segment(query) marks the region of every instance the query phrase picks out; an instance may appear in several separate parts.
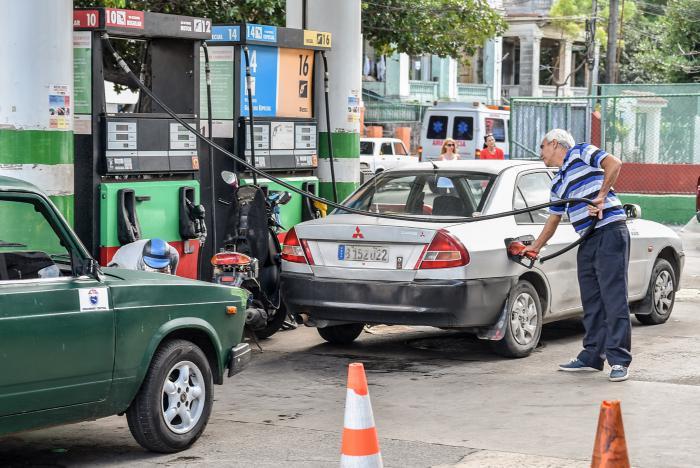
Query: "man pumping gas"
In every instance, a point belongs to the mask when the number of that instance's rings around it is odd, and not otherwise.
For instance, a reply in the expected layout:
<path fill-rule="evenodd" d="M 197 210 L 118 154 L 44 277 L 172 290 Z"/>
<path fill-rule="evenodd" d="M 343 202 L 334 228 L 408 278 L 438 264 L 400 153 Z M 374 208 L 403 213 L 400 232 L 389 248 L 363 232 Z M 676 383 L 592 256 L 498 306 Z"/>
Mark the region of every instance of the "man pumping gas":
<path fill-rule="evenodd" d="M 135 270 L 150 271 L 175 275 L 179 261 L 179 255 L 176 249 L 171 246 L 162 239 L 155 238 L 150 240 L 144 239 L 140 240 L 124 245 L 118 249 L 108 266 L 113 267 Z"/>
<path fill-rule="evenodd" d="M 575 359 L 559 366 L 560 370 L 569 372 L 592 371 L 602 371 L 606 358 L 611 367 L 610 381 L 622 381 L 628 379 L 628 368 L 632 359 L 631 350 L 631 325 L 627 292 L 630 236 L 626 223 L 626 214 L 619 199 L 612 189 L 620 171 L 622 163 L 618 158 L 590 144 L 584 143 L 576 144 L 570 133 L 562 129 L 554 129 L 546 134 L 540 145 L 542 159 L 547 166 L 560 168 L 552 181 L 551 202 L 569 198 L 585 198 L 591 200 L 595 206 L 584 203 L 569 204 L 550 207 L 550 215 L 540 235 L 523 253 L 530 251 L 537 253 L 552 236 L 565 212 L 577 233 L 582 234 L 592 223 L 591 216 L 599 217 L 594 230 L 579 246 L 577 256 L 578 279 L 584 314 L 583 320 L 585 331 L 582 350 Z"/>

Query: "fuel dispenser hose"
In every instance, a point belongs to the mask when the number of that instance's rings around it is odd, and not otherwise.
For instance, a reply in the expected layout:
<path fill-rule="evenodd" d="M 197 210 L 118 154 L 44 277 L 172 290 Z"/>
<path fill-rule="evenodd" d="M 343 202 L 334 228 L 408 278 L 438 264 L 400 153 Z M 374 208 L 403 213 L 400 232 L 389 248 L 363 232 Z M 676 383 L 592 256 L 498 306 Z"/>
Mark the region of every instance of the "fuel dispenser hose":
<path fill-rule="evenodd" d="M 584 198 L 569 198 L 537 205 L 525 208 L 475 217 L 442 217 L 438 219 L 416 216 L 407 216 L 377 213 L 354 208 L 337 203 L 300 189 L 258 168 L 228 151 L 218 144 L 208 138 L 181 118 L 160 99 L 136 76 L 111 44 L 108 33 L 103 33 L 101 37 L 108 50 L 112 54 L 120 68 L 129 76 L 136 86 L 150 97 L 170 116 L 198 138 L 211 147 L 219 151 L 247 169 L 287 189 L 310 199 L 349 213 L 370 217 L 403 221 L 435 223 L 439 224 L 454 223 L 469 223 L 506 217 L 535 211 L 552 206 L 560 206 L 572 203 L 585 203 L 594 207 L 595 205 L 591 200 Z M 598 220 L 597 215 L 591 218 L 591 223 L 578 239 L 562 249 L 552 254 L 539 258 L 540 264 L 562 254 L 577 246 L 593 233 Z M 251 108 L 252 102 L 248 101 Z"/>

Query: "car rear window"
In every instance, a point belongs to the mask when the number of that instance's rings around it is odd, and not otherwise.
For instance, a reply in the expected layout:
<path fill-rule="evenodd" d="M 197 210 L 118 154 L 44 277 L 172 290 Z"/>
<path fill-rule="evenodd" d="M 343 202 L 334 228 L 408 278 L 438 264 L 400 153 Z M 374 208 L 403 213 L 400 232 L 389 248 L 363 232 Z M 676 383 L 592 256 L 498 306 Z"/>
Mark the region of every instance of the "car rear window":
<path fill-rule="evenodd" d="M 447 137 L 448 123 L 448 116 L 434 115 L 429 118 L 427 132 L 427 139 L 444 139 Z"/>
<path fill-rule="evenodd" d="M 365 155 L 373 155 L 374 149 L 374 143 L 369 141 L 361 141 L 360 144 L 360 154 Z"/>
<path fill-rule="evenodd" d="M 444 172 L 436 173 L 432 171 L 411 173 L 381 173 L 359 189 L 347 201 L 347 206 L 377 213 L 389 213 L 425 216 L 471 217 L 474 213 L 482 210 L 495 177 L 495 175 L 471 172 Z M 334 214 L 345 214 L 345 211 L 338 210 Z"/>
<path fill-rule="evenodd" d="M 462 140 L 471 141 L 473 138 L 473 117 L 466 117 L 463 116 L 454 118 L 452 138 L 456 140 Z"/>

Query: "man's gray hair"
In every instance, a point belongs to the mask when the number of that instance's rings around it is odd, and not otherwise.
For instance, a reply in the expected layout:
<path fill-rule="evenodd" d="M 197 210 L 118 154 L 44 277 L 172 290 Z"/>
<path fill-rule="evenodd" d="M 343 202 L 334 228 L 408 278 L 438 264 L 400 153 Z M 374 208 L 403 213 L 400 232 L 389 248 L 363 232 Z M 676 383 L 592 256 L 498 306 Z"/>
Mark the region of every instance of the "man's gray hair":
<path fill-rule="evenodd" d="M 575 146 L 575 141 L 573 137 L 567 130 L 561 129 L 554 129 L 545 134 L 545 139 L 549 142 L 556 140 L 560 144 L 567 149 L 569 149 Z"/>

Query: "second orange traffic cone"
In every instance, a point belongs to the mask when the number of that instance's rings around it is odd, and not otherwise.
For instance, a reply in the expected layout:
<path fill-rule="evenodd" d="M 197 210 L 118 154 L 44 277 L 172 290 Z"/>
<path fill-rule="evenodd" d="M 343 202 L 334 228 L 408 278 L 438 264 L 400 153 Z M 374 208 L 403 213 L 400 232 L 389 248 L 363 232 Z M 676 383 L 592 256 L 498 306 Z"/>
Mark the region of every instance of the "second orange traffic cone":
<path fill-rule="evenodd" d="M 341 456 L 340 468 L 379 468 L 383 466 L 368 390 L 366 377 L 362 363 L 350 363 L 348 371 L 348 377 Z"/>
<path fill-rule="evenodd" d="M 625 437 L 620 406 L 620 401 L 603 401 L 601 406 L 591 466 L 593 468 L 629 468 L 630 466 Z"/>

